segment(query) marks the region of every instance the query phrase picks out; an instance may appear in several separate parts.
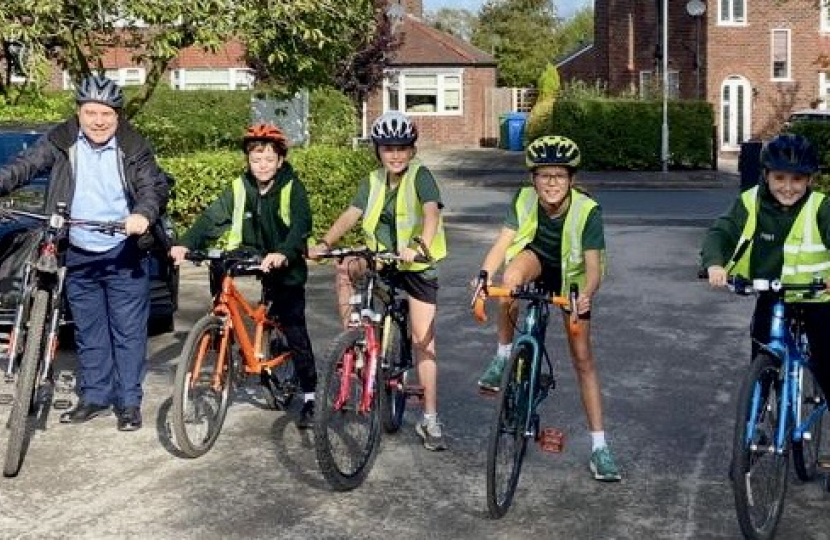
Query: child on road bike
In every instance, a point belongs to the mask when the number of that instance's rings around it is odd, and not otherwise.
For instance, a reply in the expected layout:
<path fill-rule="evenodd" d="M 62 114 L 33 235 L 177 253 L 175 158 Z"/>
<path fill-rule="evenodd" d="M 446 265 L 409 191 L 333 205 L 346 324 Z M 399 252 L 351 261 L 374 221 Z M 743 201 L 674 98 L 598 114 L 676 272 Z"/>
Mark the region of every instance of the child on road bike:
<path fill-rule="evenodd" d="M 592 451 L 589 466 L 596 480 L 619 481 L 621 476 L 604 437 L 600 386 L 590 341 L 590 316 L 593 297 L 601 283 L 605 245 L 601 209 L 594 200 L 573 187 L 576 172 L 581 160 L 580 150 L 572 140 L 562 136 L 544 136 L 533 141 L 526 149 L 526 162 L 531 174 L 532 186 L 522 188 L 514 197 L 501 231 L 481 266 L 492 277 L 503 263 L 508 262 L 501 281 L 506 288 L 515 288 L 537 280 L 547 289 L 558 294 L 567 294 L 572 283 L 578 284 L 578 333 L 567 335 L 592 439 Z M 481 390 L 498 392 L 502 373 L 512 351 L 513 336 L 518 307 L 514 300 L 503 299 L 500 304 L 497 335 L 498 343 L 496 354 L 478 381 Z M 567 329 L 570 314 L 563 313 L 563 321 Z"/>
<path fill-rule="evenodd" d="M 705 235 L 701 253 L 702 264 L 713 287 L 724 287 L 729 276 L 740 276 L 747 279 L 781 279 L 784 284 L 809 284 L 817 275 L 830 284 L 830 203 L 825 195 L 811 189 L 813 178 L 820 168 L 817 148 L 801 135 L 783 134 L 770 139 L 762 149 L 761 160 L 763 175 L 760 184 L 741 193 L 727 214 L 717 219 Z M 830 390 L 830 334 L 825 330 L 830 317 L 830 296 L 822 294 L 808 302 L 802 299 L 804 320 L 812 358 L 810 367 L 826 396 Z M 759 296 L 751 323 L 752 357 L 758 352 L 758 343 L 768 343 L 774 298 Z"/>
<path fill-rule="evenodd" d="M 178 265 L 190 250 L 200 249 L 221 239 L 226 250 L 242 249 L 266 254 L 261 263 L 265 300 L 270 303 L 269 315 L 279 320 L 289 348 L 295 353 L 293 358 L 304 400 L 296 427 L 303 429 L 311 428 L 314 420 L 314 398 L 317 379 L 315 363 L 305 317 L 307 268 L 304 255 L 312 224 L 311 212 L 305 187 L 286 160 L 288 140 L 280 129 L 268 124 L 251 125 L 243 139 L 243 149 L 247 157 L 248 167 L 241 177 L 235 179 L 197 219 L 181 239 L 181 245 L 171 247 L 170 255 Z"/>
<path fill-rule="evenodd" d="M 410 296 L 411 329 L 419 380 L 424 388 L 424 418 L 415 427 L 427 450 L 439 451 L 446 448 L 437 414 L 437 372 L 435 348 L 435 320 L 438 283 L 435 263 L 414 263 L 419 253 L 415 238 L 420 236 L 435 262 L 446 256 L 446 243 L 440 212 L 442 205 L 437 182 L 427 168 L 414 160 L 418 135 L 417 128 L 407 116 L 397 111 L 388 111 L 373 123 L 371 136 L 382 167 L 372 172 L 359 187 L 350 207 L 341 214 L 317 246 L 310 251 L 311 258 L 326 252 L 361 219 L 367 245 L 372 249 L 397 251 L 404 261 L 399 267 L 402 272 L 401 288 Z M 346 261 L 338 267 L 337 292 L 341 315 L 345 326 L 348 320 L 354 265 Z"/>

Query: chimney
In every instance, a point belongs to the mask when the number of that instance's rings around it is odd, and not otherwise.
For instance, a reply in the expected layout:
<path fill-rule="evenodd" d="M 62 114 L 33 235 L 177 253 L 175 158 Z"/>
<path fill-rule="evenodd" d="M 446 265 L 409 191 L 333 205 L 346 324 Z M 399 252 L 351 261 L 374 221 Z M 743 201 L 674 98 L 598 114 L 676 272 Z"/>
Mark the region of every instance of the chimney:
<path fill-rule="evenodd" d="M 423 0 L 389 0 L 390 4 L 399 4 L 403 6 L 405 12 L 418 18 L 423 18 Z"/>

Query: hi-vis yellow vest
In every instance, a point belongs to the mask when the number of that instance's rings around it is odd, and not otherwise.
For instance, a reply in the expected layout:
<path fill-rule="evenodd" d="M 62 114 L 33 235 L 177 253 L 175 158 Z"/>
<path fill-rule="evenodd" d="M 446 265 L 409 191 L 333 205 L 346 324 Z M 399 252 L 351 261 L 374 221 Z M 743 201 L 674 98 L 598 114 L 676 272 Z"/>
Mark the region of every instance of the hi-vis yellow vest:
<path fill-rule="evenodd" d="M 222 249 L 230 251 L 238 248 L 242 242 L 242 231 L 245 212 L 246 192 L 243 177 L 238 177 L 232 182 L 233 198 L 233 210 L 231 227 L 227 233 L 222 236 L 218 242 Z M 280 217 L 286 226 L 290 226 L 290 198 L 294 180 L 290 180 L 287 184 L 282 187 L 280 192 L 279 213 Z"/>
<path fill-rule="evenodd" d="M 825 280 L 830 274 L 830 253 L 823 242 L 817 221 L 818 210 L 825 197 L 823 193 L 811 192 L 796 218 L 784 243 L 784 254 L 781 280 L 783 284 L 809 284 L 817 274 Z M 734 253 L 725 268 L 729 275 L 751 279 L 750 258 L 757 224 L 758 204 L 758 186 L 742 193 L 741 199 L 748 216 Z M 819 295 L 815 298 L 805 299 L 795 293 L 787 296 L 787 300 L 796 301 L 826 302 L 830 300 L 829 295 Z"/>
<path fill-rule="evenodd" d="M 562 288 L 559 294 L 564 294 L 569 290 L 572 283 L 576 283 L 581 291 L 585 288 L 586 274 L 582 245 L 582 237 L 590 212 L 597 204 L 594 199 L 574 189 L 570 189 L 570 206 L 565 217 L 563 228 L 560 255 Z M 520 192 L 515 204 L 515 209 L 519 226 L 513 241 L 506 251 L 507 263 L 511 260 L 528 245 L 533 241 L 538 227 L 538 195 L 533 187 L 524 187 Z M 605 274 L 605 258 L 602 252 L 601 257 L 602 273 Z"/>
<path fill-rule="evenodd" d="M 386 172 L 382 168 L 371 172 L 369 179 L 370 189 L 366 208 L 362 222 L 362 226 L 368 247 L 373 250 L 394 249 L 399 253 L 406 247 L 418 248 L 412 241 L 413 237 L 422 235 L 424 218 L 423 205 L 417 195 L 415 180 L 420 164 L 413 161 L 400 181 L 395 204 L 395 217 L 397 246 L 383 246 L 378 242 L 375 233 L 386 199 Z M 438 261 L 446 257 L 447 251 L 443 222 L 443 218 L 439 216 L 439 221 L 437 231 L 428 248 L 434 261 Z M 421 271 L 433 265 L 425 263 L 400 264 L 400 270 L 411 271 Z"/>

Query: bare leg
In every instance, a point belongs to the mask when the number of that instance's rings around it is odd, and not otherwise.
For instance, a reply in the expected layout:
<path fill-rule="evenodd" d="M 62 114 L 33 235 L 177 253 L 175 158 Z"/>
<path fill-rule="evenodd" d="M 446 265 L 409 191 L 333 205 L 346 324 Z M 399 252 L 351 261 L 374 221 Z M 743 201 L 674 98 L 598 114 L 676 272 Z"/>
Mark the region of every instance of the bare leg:
<path fill-rule="evenodd" d="M 365 272 L 366 268 L 365 261 L 355 257 L 346 257 L 342 261 L 337 263 L 335 284 L 338 307 L 338 311 L 344 328 L 348 327 L 349 318 L 351 310 L 349 303 L 349 299 L 354 293 L 353 281 L 360 278 Z"/>
<path fill-rule="evenodd" d="M 541 275 L 542 267 L 536 255 L 532 251 L 524 250 L 512 259 L 505 270 L 502 281 L 504 287 L 512 289 L 525 284 L 535 279 Z M 512 343 L 515 323 L 518 313 L 518 304 L 510 298 L 500 299 L 497 335 L 499 345 L 507 345 Z"/>
<path fill-rule="evenodd" d="M 416 362 L 419 381 L 424 388 L 424 414 L 435 414 L 437 410 L 437 369 L 435 347 L 435 332 L 434 323 L 436 311 L 436 305 L 409 298 L 410 318 L 412 330 L 412 341 Z"/>
<path fill-rule="evenodd" d="M 579 319 L 577 335 L 568 334 L 568 340 L 571 354 L 580 390 L 583 406 L 586 414 L 589 430 L 593 432 L 603 431 L 602 412 L 602 402 L 599 379 L 590 341 L 590 320 Z M 563 321 L 567 332 L 570 314 L 563 314 Z"/>

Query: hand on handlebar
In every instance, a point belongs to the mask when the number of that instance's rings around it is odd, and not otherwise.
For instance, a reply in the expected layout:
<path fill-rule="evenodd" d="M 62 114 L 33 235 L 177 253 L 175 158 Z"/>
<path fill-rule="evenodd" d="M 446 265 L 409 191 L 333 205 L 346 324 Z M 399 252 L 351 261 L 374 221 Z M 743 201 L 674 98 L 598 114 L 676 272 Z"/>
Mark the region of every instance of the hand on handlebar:
<path fill-rule="evenodd" d="M 727 287 L 728 278 L 726 270 L 722 266 L 716 265 L 712 265 L 707 268 L 708 279 L 710 286 L 715 287 Z"/>
<path fill-rule="evenodd" d="M 261 264 L 260 268 L 263 272 L 267 272 L 276 269 L 280 268 L 287 265 L 287 257 L 281 253 L 274 252 L 266 255 Z"/>
<path fill-rule="evenodd" d="M 318 243 L 308 249 L 307 258 L 313 260 L 319 259 L 330 251 L 330 247 L 324 243 Z"/>
<path fill-rule="evenodd" d="M 418 250 L 413 249 L 406 246 L 399 254 L 400 260 L 406 263 L 410 263 L 415 262 L 416 258 L 421 255 Z"/>
<path fill-rule="evenodd" d="M 190 250 L 184 246 L 172 246 L 169 253 L 170 258 L 174 261 L 174 265 L 178 266 L 184 261 L 186 257 Z"/>

